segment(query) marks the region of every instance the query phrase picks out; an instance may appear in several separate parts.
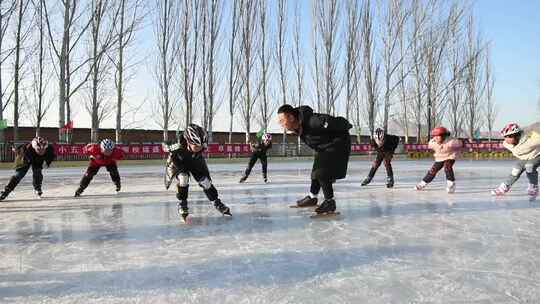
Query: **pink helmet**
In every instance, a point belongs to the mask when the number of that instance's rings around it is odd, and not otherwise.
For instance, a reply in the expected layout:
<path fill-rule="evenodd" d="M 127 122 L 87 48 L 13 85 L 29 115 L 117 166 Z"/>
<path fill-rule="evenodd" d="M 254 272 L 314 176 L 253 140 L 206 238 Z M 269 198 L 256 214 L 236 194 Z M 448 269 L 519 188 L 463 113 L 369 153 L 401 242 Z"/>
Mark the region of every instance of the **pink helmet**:
<path fill-rule="evenodd" d="M 523 131 L 516 123 L 508 123 L 500 132 L 500 134 L 504 137 L 520 133 Z"/>

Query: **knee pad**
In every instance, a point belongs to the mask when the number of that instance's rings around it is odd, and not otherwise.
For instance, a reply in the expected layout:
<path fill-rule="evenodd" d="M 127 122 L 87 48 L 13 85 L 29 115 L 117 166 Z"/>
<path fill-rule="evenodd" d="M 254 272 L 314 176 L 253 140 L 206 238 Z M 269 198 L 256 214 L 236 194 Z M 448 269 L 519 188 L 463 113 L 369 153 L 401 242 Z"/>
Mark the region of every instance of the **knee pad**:
<path fill-rule="evenodd" d="M 186 173 L 181 173 L 177 175 L 178 185 L 180 187 L 187 187 L 189 184 L 189 175 Z"/>
<path fill-rule="evenodd" d="M 521 173 L 521 169 L 519 168 L 514 168 L 516 167 L 512 168 L 511 175 L 513 176 L 517 176 Z"/>
<path fill-rule="evenodd" d="M 207 177 L 204 177 L 198 182 L 201 187 L 205 190 L 207 190 L 211 188 L 212 184 L 211 180 Z"/>
<path fill-rule="evenodd" d="M 526 163 L 525 165 L 525 169 L 526 173 L 530 174 L 534 172 L 534 167 L 533 163 Z"/>

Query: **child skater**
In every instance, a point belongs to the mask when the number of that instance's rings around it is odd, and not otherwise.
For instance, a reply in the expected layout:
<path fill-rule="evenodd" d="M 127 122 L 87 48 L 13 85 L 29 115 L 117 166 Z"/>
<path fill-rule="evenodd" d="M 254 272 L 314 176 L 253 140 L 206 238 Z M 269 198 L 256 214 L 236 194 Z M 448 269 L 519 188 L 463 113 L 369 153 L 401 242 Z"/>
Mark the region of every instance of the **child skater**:
<path fill-rule="evenodd" d="M 377 128 L 375 131 L 375 135 L 370 141 L 371 146 L 374 148 L 377 153 L 376 159 L 375 159 L 368 175 L 360 185 L 365 186 L 371 182 L 377 170 L 383 161 L 386 169 L 387 175 L 387 182 L 386 184 L 387 188 L 392 188 L 394 185 L 394 180 L 393 169 L 391 163 L 392 158 L 399 143 L 399 137 L 394 135 L 387 134 L 383 129 Z"/>
<path fill-rule="evenodd" d="M 85 149 L 88 156 L 89 154 L 90 161 L 89 165 L 80 182 L 79 188 L 76 191 L 74 196 L 79 197 L 84 191 L 102 166 L 105 166 L 111 177 L 116 187 L 117 194 L 121 188 L 121 181 L 117 165 L 117 161 L 124 158 L 124 153 L 122 149 L 115 147 L 115 143 L 109 139 L 104 139 L 98 144 L 88 144 Z"/>
<path fill-rule="evenodd" d="M 12 149 L 16 155 L 15 160 L 15 173 L 11 178 L 4 190 L 0 194 L 0 201 L 5 199 L 15 188 L 24 177 L 30 168 L 32 168 L 33 176 L 33 185 L 35 193 L 40 199 L 42 195 L 42 189 L 43 173 L 42 175 L 43 164 L 45 161 L 47 168 L 55 160 L 56 156 L 53 148 L 43 137 L 36 137 L 29 143 L 20 145 Z"/>
<path fill-rule="evenodd" d="M 447 181 L 447 187 L 446 189 L 448 193 L 454 193 L 456 187 L 453 167 L 455 160 L 463 145 L 461 141 L 450 137 L 450 133 L 445 127 L 435 127 L 431 133 L 433 138 L 429 142 L 428 147 L 434 151 L 435 162 L 431 168 L 427 173 L 421 182 L 416 185 L 415 189 L 419 191 L 424 189 L 434 178 L 438 172 L 444 167 Z"/>
<path fill-rule="evenodd" d="M 201 127 L 195 124 L 190 124 L 179 139 L 178 143 L 165 145 L 164 150 L 170 153 L 167 162 L 165 186 L 168 188 L 175 177 L 179 180 L 177 185 L 178 211 L 185 222 L 189 214 L 187 197 L 188 199 L 189 180 L 190 174 L 194 178 L 203 189 L 204 193 L 218 211 L 224 215 L 231 216 L 230 209 L 219 199 L 217 190 L 213 184 L 210 175 L 203 153 L 202 153 L 207 143 L 207 138 L 206 131 Z"/>
<path fill-rule="evenodd" d="M 267 183 L 267 152 L 272 146 L 271 138 L 271 134 L 265 133 L 259 138 L 258 138 L 256 143 L 251 143 L 251 148 L 252 154 L 249 161 L 248 166 L 239 182 L 241 183 L 245 182 L 257 160 L 260 159 L 262 168 L 262 173 L 264 182 Z"/>
<path fill-rule="evenodd" d="M 528 195 L 532 197 L 536 197 L 539 191 L 538 184 L 538 172 L 537 170 L 540 165 L 540 134 L 533 132 L 530 134 L 524 134 L 524 132 L 516 123 L 510 123 L 501 130 L 501 134 L 504 138 L 503 146 L 510 151 L 519 160 L 513 167 L 511 172 L 506 181 L 500 184 L 500 186 L 492 191 L 493 195 L 501 196 L 508 192 L 512 186 L 519 178 L 525 170 L 529 182 L 528 189 Z"/>

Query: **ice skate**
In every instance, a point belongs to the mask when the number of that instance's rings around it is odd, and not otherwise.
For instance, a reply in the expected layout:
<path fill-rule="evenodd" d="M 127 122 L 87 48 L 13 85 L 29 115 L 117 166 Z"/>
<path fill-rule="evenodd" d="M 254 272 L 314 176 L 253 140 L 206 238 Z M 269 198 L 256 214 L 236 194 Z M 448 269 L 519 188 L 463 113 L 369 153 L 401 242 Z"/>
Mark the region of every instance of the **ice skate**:
<path fill-rule="evenodd" d="M 427 185 L 428 184 L 423 181 L 421 181 L 421 182 L 416 185 L 415 185 L 414 189 L 418 191 L 420 191 L 424 190 L 424 189 Z"/>
<path fill-rule="evenodd" d="M 39 198 L 42 198 L 42 195 L 43 193 L 41 189 L 37 190 L 34 190 L 34 194 Z"/>
<path fill-rule="evenodd" d="M 316 198 L 312 198 L 312 197 L 308 195 L 302 199 L 298 200 L 295 205 L 289 206 L 292 208 L 300 208 L 313 207 L 317 206 L 318 199 Z"/>
<path fill-rule="evenodd" d="M 389 188 L 393 188 L 394 184 L 394 181 L 393 177 L 387 177 L 386 187 Z"/>
<path fill-rule="evenodd" d="M 119 193 L 121 190 L 121 186 L 120 185 L 116 185 L 116 189 L 115 190 L 116 194 L 120 194 Z"/>
<path fill-rule="evenodd" d="M 530 184 L 529 185 L 527 191 L 529 196 L 534 197 L 538 196 L 539 190 L 539 189 L 538 185 Z"/>
<path fill-rule="evenodd" d="M 79 189 L 77 189 L 74 195 L 74 197 L 80 197 L 83 191 L 83 189 L 82 191 L 79 187 Z"/>
<path fill-rule="evenodd" d="M 369 184 L 372 180 L 372 177 L 368 177 L 370 176 L 367 177 L 362 181 L 361 186 L 365 186 Z"/>
<path fill-rule="evenodd" d="M 310 217 L 313 218 L 318 218 L 328 216 L 333 216 L 338 215 L 341 213 L 335 211 L 336 209 L 335 199 L 329 199 L 328 200 L 324 200 L 322 204 L 318 207 L 315 210 L 315 214 Z"/>
<path fill-rule="evenodd" d="M 247 180 L 247 176 L 245 174 L 244 177 L 243 175 L 239 181 L 239 183 L 243 183 Z"/>
<path fill-rule="evenodd" d="M 216 199 L 218 200 L 214 201 L 214 206 L 218 211 L 224 215 L 232 216 L 231 212 L 230 214 L 230 209 L 226 205 L 222 203 L 220 199 Z"/>
<path fill-rule="evenodd" d="M 9 194 L 9 192 L 7 191 L 2 191 L 0 194 L 0 201 L 2 201 L 6 199 Z"/>
<path fill-rule="evenodd" d="M 491 191 L 491 194 L 495 196 L 502 196 L 506 193 L 510 191 L 510 187 L 504 183 L 501 183 L 498 188 L 495 189 Z"/>
<path fill-rule="evenodd" d="M 456 188 L 456 184 L 455 181 L 447 181 L 447 185 L 446 189 L 447 193 L 454 193 Z"/>
<path fill-rule="evenodd" d="M 183 200 L 183 201 L 178 202 L 178 212 L 184 222 L 188 221 L 187 220 L 188 214 L 189 216 L 187 201 Z"/>

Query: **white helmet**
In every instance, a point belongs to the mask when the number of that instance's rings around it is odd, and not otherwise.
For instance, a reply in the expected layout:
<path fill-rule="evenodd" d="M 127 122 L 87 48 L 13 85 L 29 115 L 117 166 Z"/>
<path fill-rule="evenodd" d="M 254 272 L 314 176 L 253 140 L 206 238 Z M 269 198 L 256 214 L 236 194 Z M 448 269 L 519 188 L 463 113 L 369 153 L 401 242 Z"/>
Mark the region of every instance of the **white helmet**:
<path fill-rule="evenodd" d="M 201 146 L 205 146 L 207 142 L 207 135 L 205 130 L 201 127 L 195 124 L 190 124 L 185 130 L 183 134 L 186 141 L 190 144 Z"/>
<path fill-rule="evenodd" d="M 39 150 L 43 151 L 44 150 L 48 147 L 48 141 L 41 137 L 36 137 L 32 140 L 31 144 L 33 149 L 37 151 Z"/>
<path fill-rule="evenodd" d="M 267 143 L 271 141 L 272 139 L 272 138 L 271 134 L 267 133 L 265 133 L 262 137 L 262 141 Z"/>
<path fill-rule="evenodd" d="M 114 149 L 115 145 L 115 144 L 112 140 L 108 139 L 103 139 L 100 143 L 100 147 L 102 151 L 102 152 L 107 151 L 112 151 Z"/>

